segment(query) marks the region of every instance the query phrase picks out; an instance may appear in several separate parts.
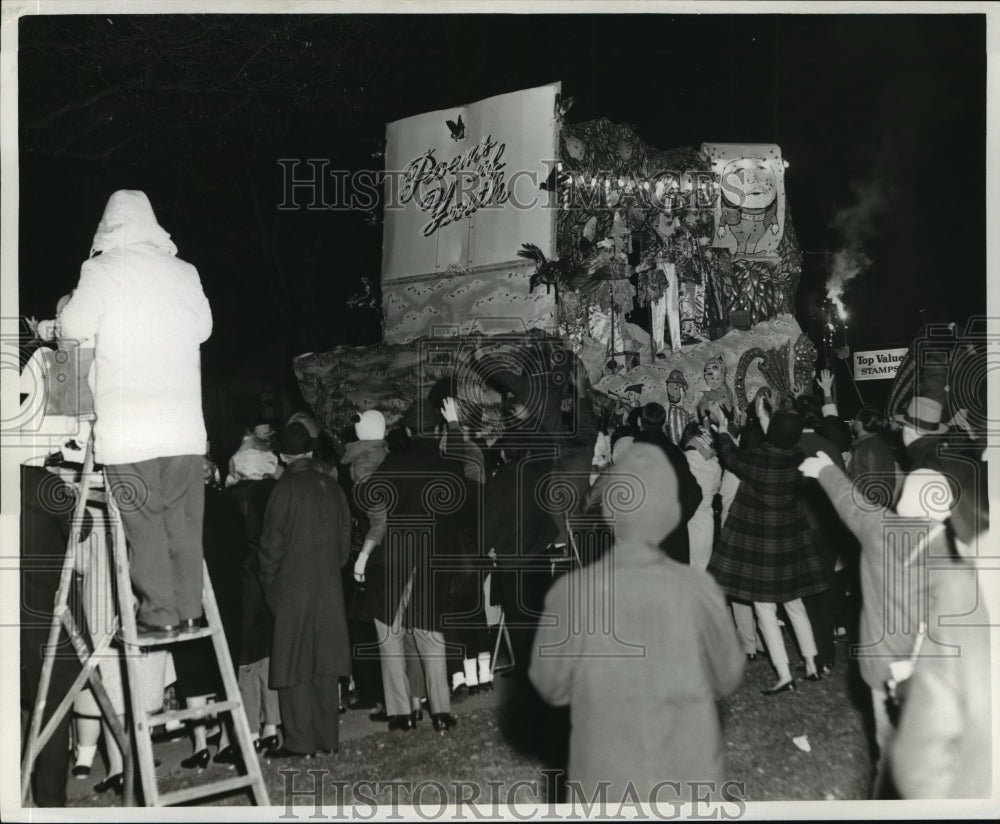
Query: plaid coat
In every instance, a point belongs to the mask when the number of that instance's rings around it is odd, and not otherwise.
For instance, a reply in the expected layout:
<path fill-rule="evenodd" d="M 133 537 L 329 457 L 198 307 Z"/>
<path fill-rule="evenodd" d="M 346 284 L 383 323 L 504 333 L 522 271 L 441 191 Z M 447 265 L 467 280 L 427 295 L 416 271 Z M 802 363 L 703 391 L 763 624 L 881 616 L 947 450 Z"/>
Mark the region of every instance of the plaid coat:
<path fill-rule="evenodd" d="M 722 589 L 732 598 L 751 602 L 782 603 L 826 590 L 829 586 L 815 536 L 798 499 L 801 453 L 795 449 L 781 449 L 766 442 L 758 448 L 738 451 L 727 432 L 719 437 L 720 456 L 725 466 L 740 478 L 741 482 L 708 568 Z"/>

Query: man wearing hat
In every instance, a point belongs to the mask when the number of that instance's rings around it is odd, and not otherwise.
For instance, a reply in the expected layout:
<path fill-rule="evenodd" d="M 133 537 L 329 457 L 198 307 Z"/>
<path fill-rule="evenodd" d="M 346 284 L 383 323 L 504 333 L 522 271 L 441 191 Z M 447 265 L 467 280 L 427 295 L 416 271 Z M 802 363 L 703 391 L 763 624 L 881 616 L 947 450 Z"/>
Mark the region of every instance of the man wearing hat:
<path fill-rule="evenodd" d="M 317 468 L 312 458 L 312 440 L 306 427 L 298 421 L 287 424 L 279 435 L 279 450 L 286 468 L 268 500 L 260 542 L 260 578 L 266 601 L 275 619 L 268 686 L 278 691 L 284 739 L 281 747 L 264 752 L 267 758 L 310 756 L 319 751 L 337 751 L 339 740 L 338 678 L 351 674 L 351 657 L 341 573 L 351 554 L 351 520 L 347 501 L 337 481 Z"/>
<path fill-rule="evenodd" d="M 905 476 L 897 510 L 902 514 L 913 513 L 918 515 L 923 512 L 923 490 L 928 487 L 943 489 L 948 486 L 954 499 L 955 483 L 950 476 L 954 474 L 953 460 L 942 453 L 942 449 L 948 446 L 946 435 L 948 428 L 941 420 L 944 406 L 936 398 L 925 395 L 917 395 L 912 398 L 903 412 L 895 414 L 892 419 L 900 425 L 905 458 Z"/>
<path fill-rule="evenodd" d="M 879 755 L 872 795 L 876 798 L 884 796 L 888 776 L 887 751 L 894 727 L 889 713 L 887 683 L 893 675 L 891 663 L 949 654 L 938 640 L 940 634 L 931 595 L 932 579 L 927 573 L 928 558 L 948 558 L 946 524 L 954 499 L 940 474 L 918 469 L 907 476 L 895 510 L 859 506 L 850 480 L 823 451 L 802 461 L 800 470 L 804 476 L 817 479 L 838 513 L 860 542 L 861 611 L 857 645 L 851 650 L 863 680 L 871 690 L 875 740 Z M 933 405 L 927 408 L 913 399 L 903 428 L 914 430 L 914 423 L 928 430 L 933 426 Z M 914 414 L 923 411 L 932 417 L 921 418 Z M 921 623 L 928 635 L 921 637 Z"/>
<path fill-rule="evenodd" d="M 680 369 L 674 369 L 670 373 L 666 381 L 667 398 L 669 403 L 665 426 L 665 430 L 672 443 L 679 446 L 685 429 L 692 418 L 689 411 L 681 405 L 685 393 L 688 388 L 688 384 Z"/>

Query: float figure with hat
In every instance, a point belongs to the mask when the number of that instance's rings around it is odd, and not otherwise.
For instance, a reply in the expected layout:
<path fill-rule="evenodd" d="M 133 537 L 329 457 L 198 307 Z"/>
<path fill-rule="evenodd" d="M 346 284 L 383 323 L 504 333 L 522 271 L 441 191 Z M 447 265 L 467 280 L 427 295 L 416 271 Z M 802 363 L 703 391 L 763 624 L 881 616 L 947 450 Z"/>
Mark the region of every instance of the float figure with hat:
<path fill-rule="evenodd" d="M 679 446 L 685 430 L 692 418 L 691 413 L 682 405 L 685 394 L 688 389 L 688 383 L 680 369 L 675 369 L 670 372 L 665 383 L 668 405 L 666 411 L 666 431 L 672 442 Z"/>

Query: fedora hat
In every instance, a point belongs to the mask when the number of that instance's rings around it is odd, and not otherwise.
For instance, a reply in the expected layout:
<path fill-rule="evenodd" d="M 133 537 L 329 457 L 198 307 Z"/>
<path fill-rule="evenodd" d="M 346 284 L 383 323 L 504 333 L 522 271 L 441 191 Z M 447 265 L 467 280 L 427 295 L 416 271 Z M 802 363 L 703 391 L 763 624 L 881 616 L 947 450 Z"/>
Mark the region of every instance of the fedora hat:
<path fill-rule="evenodd" d="M 915 396 L 909 402 L 904 412 L 894 414 L 893 419 L 902 425 L 908 426 L 923 434 L 942 434 L 947 431 L 948 426 L 941 422 L 943 409 L 941 403 L 931 398 L 922 396 Z"/>
<path fill-rule="evenodd" d="M 680 384 L 685 390 L 688 389 L 688 384 L 681 370 L 677 369 L 673 369 L 669 374 L 666 380 L 666 384 Z"/>

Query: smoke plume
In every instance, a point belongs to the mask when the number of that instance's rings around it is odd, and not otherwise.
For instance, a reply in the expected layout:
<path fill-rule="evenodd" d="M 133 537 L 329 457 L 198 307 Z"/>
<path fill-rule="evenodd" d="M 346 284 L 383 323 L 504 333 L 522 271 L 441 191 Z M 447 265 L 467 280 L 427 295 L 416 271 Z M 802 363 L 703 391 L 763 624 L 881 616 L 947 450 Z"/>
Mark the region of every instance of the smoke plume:
<path fill-rule="evenodd" d="M 868 269 L 872 262 L 865 249 L 877 230 L 877 220 L 886 207 L 891 193 L 885 185 L 877 180 L 871 180 L 863 183 L 852 182 L 851 187 L 854 197 L 853 205 L 837 211 L 831 224 L 840 236 L 843 245 L 832 257 L 827 283 L 827 295 L 843 314 L 842 295 L 848 283 Z"/>

